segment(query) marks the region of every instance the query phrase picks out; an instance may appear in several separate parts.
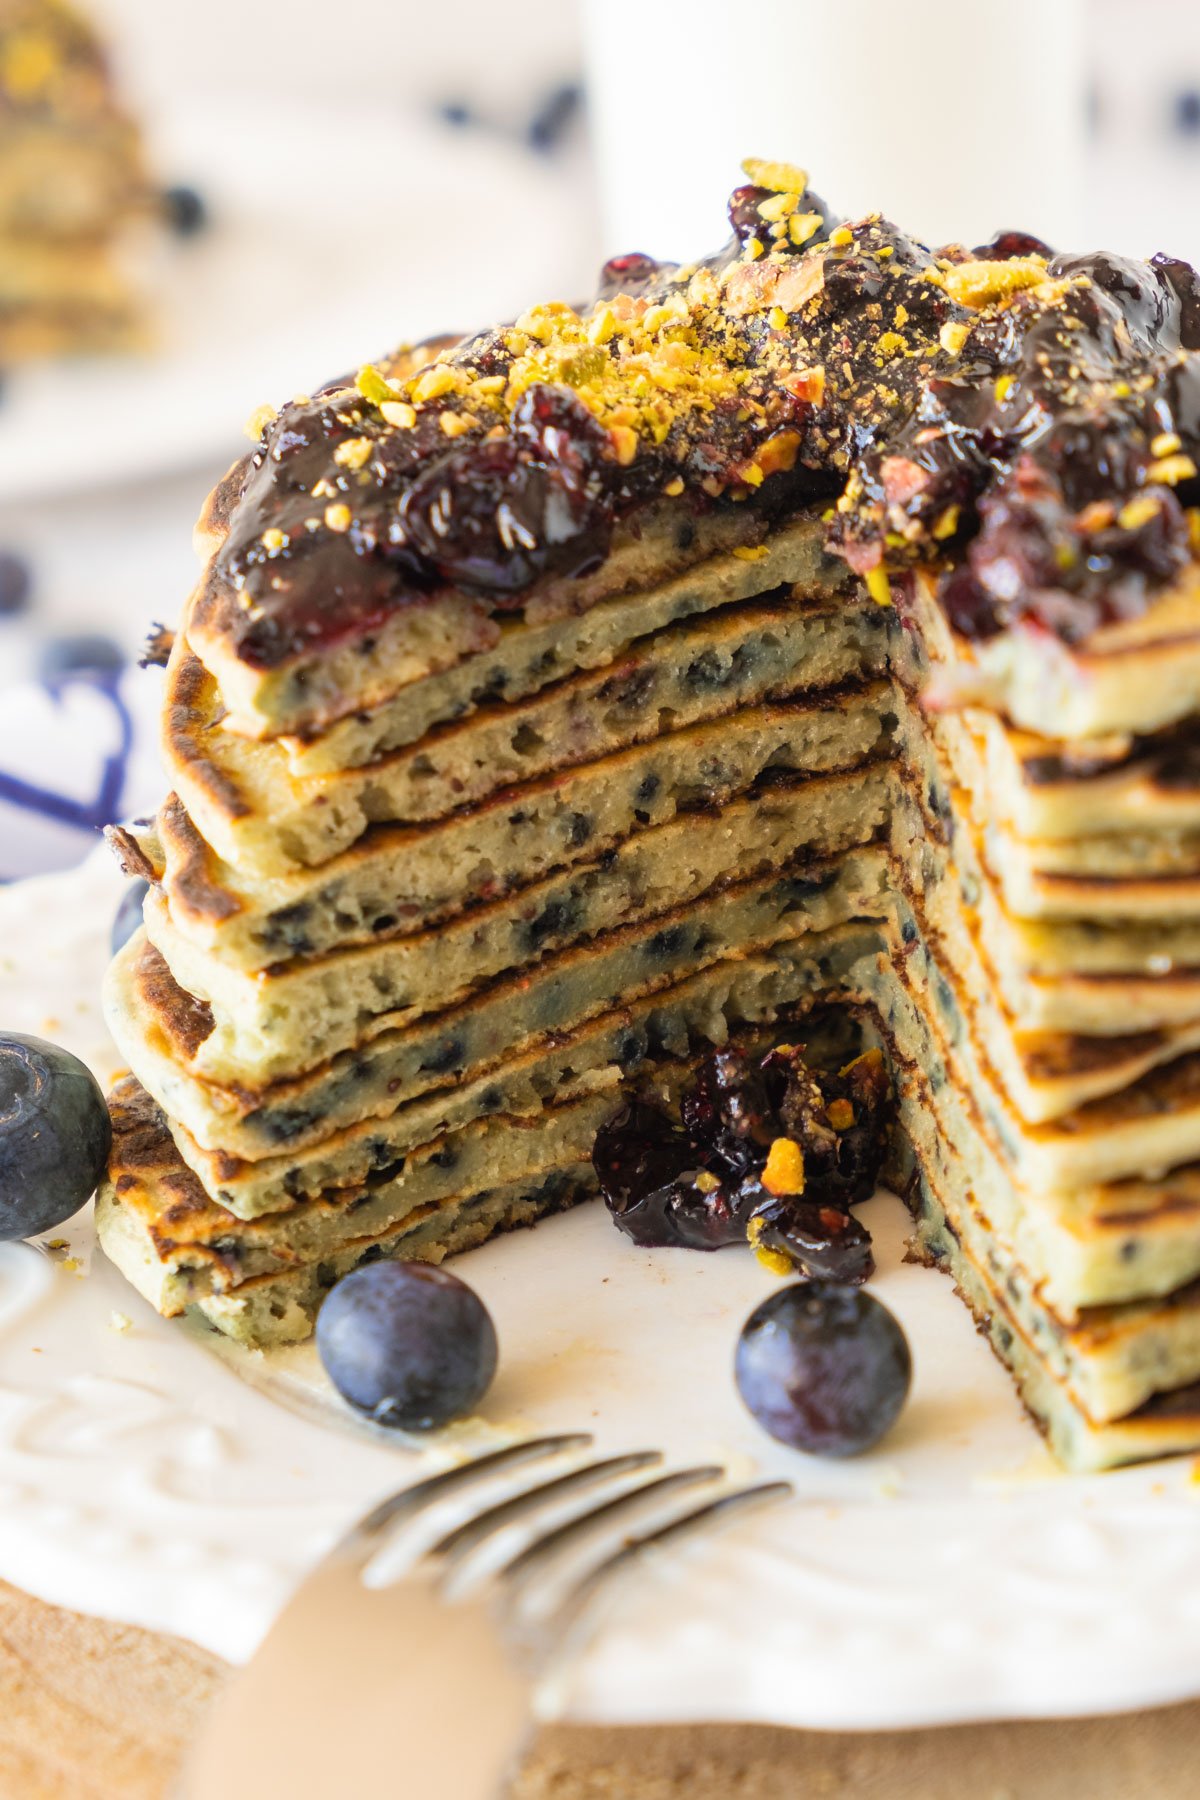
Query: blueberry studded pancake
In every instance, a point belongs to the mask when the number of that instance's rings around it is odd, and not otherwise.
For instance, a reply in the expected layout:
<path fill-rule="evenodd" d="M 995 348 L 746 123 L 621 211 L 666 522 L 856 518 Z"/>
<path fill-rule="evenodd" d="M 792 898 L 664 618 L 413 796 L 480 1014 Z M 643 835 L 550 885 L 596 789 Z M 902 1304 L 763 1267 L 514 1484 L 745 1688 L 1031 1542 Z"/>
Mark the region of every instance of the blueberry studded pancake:
<path fill-rule="evenodd" d="M 569 1033 L 557 1033 L 473 1077 L 433 1088 L 392 1110 L 370 1116 L 307 1145 L 284 1144 L 251 1159 L 237 1157 L 225 1149 L 204 1150 L 176 1118 L 169 1122 L 181 1154 L 211 1195 L 227 1212 L 247 1218 L 278 1210 L 330 1188 L 362 1182 L 418 1147 L 472 1120 L 503 1112 L 509 1116 L 533 1116 L 547 1105 L 619 1083 L 658 1055 L 681 1055 L 696 1044 L 720 1040 L 727 1031 L 776 1016 L 783 1004 L 811 1001 L 865 955 L 876 955 L 884 942 L 878 923 L 865 920 L 817 929 L 825 914 L 814 906 L 813 929 L 800 938 L 776 943 L 765 953 L 716 963 L 683 980 L 590 1020 Z"/>
<path fill-rule="evenodd" d="M 175 792 L 203 837 L 222 857 L 254 876 L 286 874 L 301 866 L 323 865 L 381 824 L 434 822 L 537 778 L 597 761 L 612 752 L 749 706 L 824 690 L 884 669 L 887 615 L 874 605 L 807 606 L 784 587 L 769 596 L 673 625 L 631 646 L 620 658 L 596 670 L 577 673 L 522 700 L 500 699 L 428 731 L 417 742 L 377 756 L 367 766 L 320 777 L 295 778 L 276 745 L 252 743 L 223 730 L 216 687 L 180 640 L 169 671 L 163 751 Z"/>
<path fill-rule="evenodd" d="M 694 905 L 607 933 L 595 944 L 577 946 L 545 960 L 529 972 L 500 976 L 460 1004 L 399 1029 L 384 1031 L 312 1070 L 266 1086 L 222 1085 L 195 1076 L 192 1062 L 209 1029 L 209 1010 L 180 988 L 140 931 L 119 954 L 109 972 L 105 998 L 109 1022 L 121 1052 L 160 1105 L 206 1147 L 252 1157 L 315 1142 L 341 1126 L 388 1112 L 405 1099 L 494 1065 L 505 1056 L 574 1029 L 613 1006 L 664 990 L 700 969 L 764 951 L 870 911 L 883 892 L 884 862 L 878 851 L 869 848 L 835 859 L 802 858 L 793 866 L 705 897 Z"/>
<path fill-rule="evenodd" d="M 852 767 L 886 747 L 892 714 L 885 697 L 870 686 L 855 686 L 744 709 L 733 731 L 721 719 L 667 733 L 586 764 L 524 782 L 425 826 L 380 826 L 328 864 L 272 877 L 253 876 L 221 861 L 175 797 L 159 812 L 154 839 L 142 839 L 142 853 L 160 881 L 176 927 L 199 947 L 243 968 L 256 970 L 395 932 L 436 926 L 470 906 L 513 892 L 546 873 L 612 852 L 630 835 L 741 796 L 765 779 Z"/>
<path fill-rule="evenodd" d="M 302 1338 L 338 1275 L 373 1256 L 442 1257 L 592 1192 L 587 1141 L 640 1071 L 685 1063 L 705 1044 L 833 1003 L 889 1056 L 898 1105 L 891 1168 L 915 1215 L 914 1255 L 949 1269 L 1059 1456 L 1086 1469 L 1200 1446 L 1200 315 L 1200 280 L 1173 257 L 1062 256 L 1015 233 L 976 248 L 924 246 L 877 215 L 835 225 L 799 169 L 754 161 L 730 203 L 731 242 L 700 264 L 617 258 L 590 305 L 535 304 L 513 322 L 388 357 L 254 422 L 254 447 L 211 496 L 197 535 L 204 566 L 171 653 L 163 728 L 171 791 L 156 815 L 112 834 L 126 867 L 151 881 L 144 927 L 113 963 L 105 1006 L 133 1078 L 113 1099 L 119 1142 L 99 1216 L 110 1253 L 164 1312 L 195 1306 L 217 1329 L 257 1346 Z"/>
<path fill-rule="evenodd" d="M 558 951 L 600 938 L 603 932 L 672 911 L 747 874 L 785 867 L 803 853 L 825 857 L 881 832 L 886 818 L 888 764 L 878 761 L 835 774 L 774 779 L 721 810 L 703 809 L 633 835 L 602 856 L 560 870 L 497 900 L 477 904 L 440 925 L 416 932 L 379 934 L 373 942 L 276 964 L 265 971 L 244 971 L 207 955 L 175 928 L 164 895 L 152 891 L 145 908 L 148 935 L 187 992 L 206 1003 L 213 1026 L 191 1059 L 197 1073 L 215 1079 L 268 1081 L 313 1066 L 364 1040 L 449 1007 L 507 970 L 532 967 Z"/>

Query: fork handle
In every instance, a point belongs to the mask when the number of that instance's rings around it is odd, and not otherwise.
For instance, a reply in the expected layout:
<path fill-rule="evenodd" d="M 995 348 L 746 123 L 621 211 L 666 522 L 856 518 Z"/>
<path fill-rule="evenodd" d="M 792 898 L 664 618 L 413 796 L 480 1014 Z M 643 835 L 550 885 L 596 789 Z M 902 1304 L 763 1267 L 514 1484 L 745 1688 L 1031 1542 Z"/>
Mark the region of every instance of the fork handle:
<path fill-rule="evenodd" d="M 491 1800 L 498 1794 L 529 1719 L 531 1684 L 507 1654 L 481 1601 L 447 1605 L 427 1580 L 411 1577 L 386 1589 L 366 1589 L 335 1562 L 316 1571 L 270 1633 L 249 1667 L 225 1692 L 185 1774 L 180 1800 L 252 1800 L 283 1793 L 299 1800 Z"/>

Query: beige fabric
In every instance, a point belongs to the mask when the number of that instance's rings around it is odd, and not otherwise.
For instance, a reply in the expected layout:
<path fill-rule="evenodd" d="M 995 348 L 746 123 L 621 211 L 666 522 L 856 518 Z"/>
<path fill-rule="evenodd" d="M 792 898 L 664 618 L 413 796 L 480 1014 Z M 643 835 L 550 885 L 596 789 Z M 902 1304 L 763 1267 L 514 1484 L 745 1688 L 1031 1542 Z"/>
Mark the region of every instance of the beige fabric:
<path fill-rule="evenodd" d="M 1194 1795 L 1200 1748 L 1200 1703 L 1117 1718 L 855 1736 L 727 1727 L 615 1730 L 563 1727 L 543 1734 L 510 1800 L 896 1800 L 1062 1800 L 1182 1799 Z M 200 1723 L 225 1671 L 219 1660 L 184 1642 L 54 1609 L 0 1582 L 0 1800 L 166 1800 L 186 1742 Z"/>

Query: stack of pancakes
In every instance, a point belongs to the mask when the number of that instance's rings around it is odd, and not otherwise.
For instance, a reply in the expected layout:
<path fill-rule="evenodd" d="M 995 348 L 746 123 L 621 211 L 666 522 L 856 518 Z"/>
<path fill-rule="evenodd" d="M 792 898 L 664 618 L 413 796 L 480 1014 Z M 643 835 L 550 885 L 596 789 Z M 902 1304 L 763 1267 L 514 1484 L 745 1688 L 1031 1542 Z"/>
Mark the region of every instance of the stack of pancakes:
<path fill-rule="evenodd" d="M 1194 715 L 1200 714 L 1200 584 L 1178 495 L 1196 475 L 1157 388 L 1134 501 L 1069 501 L 1047 485 L 1054 440 L 995 422 L 1027 379 L 1045 413 L 1083 407 L 1078 365 L 1104 325 L 1107 350 L 1083 417 L 1141 446 L 1140 427 L 1111 418 L 1145 374 L 1106 311 L 1161 293 L 1146 341 L 1178 377 L 1182 278 L 1123 264 L 1110 288 L 1106 261 L 1061 272 L 1025 247 L 933 256 L 876 219 L 833 230 L 797 172 L 761 164 L 731 209 L 740 242 L 723 259 L 681 271 L 613 264 L 595 309 L 545 308 L 434 358 L 404 355 L 285 409 L 211 499 L 201 530 L 207 568 L 169 656 L 163 744 L 173 791 L 156 818 L 115 834 L 127 868 L 151 879 L 144 926 L 112 966 L 107 1015 L 133 1072 L 113 1093 L 114 1155 L 98 1216 L 105 1249 L 164 1314 L 195 1306 L 218 1328 L 255 1346 L 303 1337 L 334 1280 L 374 1256 L 439 1258 L 592 1193 L 591 1143 L 630 1082 L 650 1072 L 669 1087 L 709 1041 L 803 1024 L 805 1012 L 838 998 L 891 1057 L 898 1102 L 891 1175 L 914 1209 L 916 1254 L 947 1267 L 1064 1462 L 1094 1468 L 1200 1444 L 1200 866 Z M 1057 520 L 1070 519 L 1052 599 L 1013 603 L 1014 569 Z M 1066 343 L 1063 380 L 994 373 L 1048 331 Z"/>
<path fill-rule="evenodd" d="M 164 743 L 175 790 L 153 824 L 121 833 L 126 865 L 153 878 L 144 928 L 117 960 L 109 980 L 109 1020 L 130 1065 L 167 1114 L 186 1169 L 160 1170 L 158 1117 L 131 1081 L 114 1098 L 121 1157 L 151 1152 L 134 1182 L 125 1163 L 101 1209 L 104 1243 L 164 1312 L 195 1303 L 220 1327 L 255 1344 L 305 1335 L 331 1279 L 371 1253 L 439 1256 L 591 1192 L 590 1146 L 629 1072 L 686 1057 L 696 1043 L 829 984 L 812 957 L 814 932 L 843 960 L 842 923 L 880 911 L 894 716 L 885 671 L 890 619 L 821 557 L 819 529 L 803 520 L 778 533 L 765 558 L 724 551 L 657 585 L 596 602 L 579 649 L 557 625 L 558 653 L 544 670 L 538 627 L 515 623 L 476 672 L 490 686 L 498 668 L 526 692 L 462 709 L 455 685 L 432 675 L 404 691 L 419 734 L 407 744 L 405 710 L 389 703 L 350 723 L 361 762 L 311 774 L 296 771 L 328 761 L 338 726 L 316 738 L 246 739 L 224 728 L 219 686 L 181 634 L 168 664 Z"/>
<path fill-rule="evenodd" d="M 148 192 L 137 131 L 118 104 L 105 55 L 86 19 L 59 0 L 0 0 L 0 363 L 65 352 L 120 349 L 141 341 L 140 309 L 121 258 L 131 224 L 148 213 Z"/>

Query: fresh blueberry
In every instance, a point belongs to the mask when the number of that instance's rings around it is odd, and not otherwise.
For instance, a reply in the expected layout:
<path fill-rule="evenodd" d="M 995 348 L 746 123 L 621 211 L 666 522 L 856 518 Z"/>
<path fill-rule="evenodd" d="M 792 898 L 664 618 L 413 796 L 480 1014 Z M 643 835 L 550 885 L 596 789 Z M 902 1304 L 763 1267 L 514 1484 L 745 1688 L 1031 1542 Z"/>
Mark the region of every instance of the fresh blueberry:
<path fill-rule="evenodd" d="M 76 1212 L 93 1191 L 105 1167 L 111 1141 L 111 1124 L 103 1093 L 87 1067 L 68 1051 L 35 1037 L 12 1033 L 0 1036 L 0 1240 L 18 1240 L 57 1227 Z"/>
<path fill-rule="evenodd" d="M 125 667 L 125 658 L 119 646 L 110 638 L 97 634 L 77 634 L 51 639 L 42 647 L 38 661 L 38 676 L 44 684 L 52 687 L 78 676 L 109 676 L 118 674 Z"/>
<path fill-rule="evenodd" d="M 141 925 L 143 917 L 143 904 L 150 885 L 145 879 L 137 878 L 129 882 L 115 913 L 110 931 L 110 951 L 114 956 L 120 951 Z"/>
<path fill-rule="evenodd" d="M 383 1425 L 414 1431 L 436 1429 L 474 1410 L 492 1382 L 497 1362 L 497 1340 L 491 1317 L 477 1295 L 456 1277 L 434 1266 L 400 1261 L 381 1261 L 356 1269 L 333 1288 L 318 1315 L 316 1345 L 326 1372 L 345 1399 Z"/>
<path fill-rule="evenodd" d="M 875 1297 L 859 1289 L 808 1282 L 776 1291 L 751 1314 L 741 1333 L 735 1359 L 735 1379 L 743 1401 L 760 1425 L 779 1441 L 812 1454 L 840 1457 L 854 1455 L 871 1447 L 890 1429 L 903 1407 L 911 1381 L 911 1355 L 905 1335 L 893 1315 Z"/>
<path fill-rule="evenodd" d="M 32 588 L 32 576 L 28 565 L 20 556 L 8 551 L 0 551 L 0 617 L 11 617 L 23 612 L 28 604 Z"/>
<path fill-rule="evenodd" d="M 205 228 L 208 222 L 208 210 L 202 195 L 193 187 L 186 185 L 174 185 L 163 192 L 163 203 L 170 228 L 182 237 L 189 237 L 197 234 Z"/>

